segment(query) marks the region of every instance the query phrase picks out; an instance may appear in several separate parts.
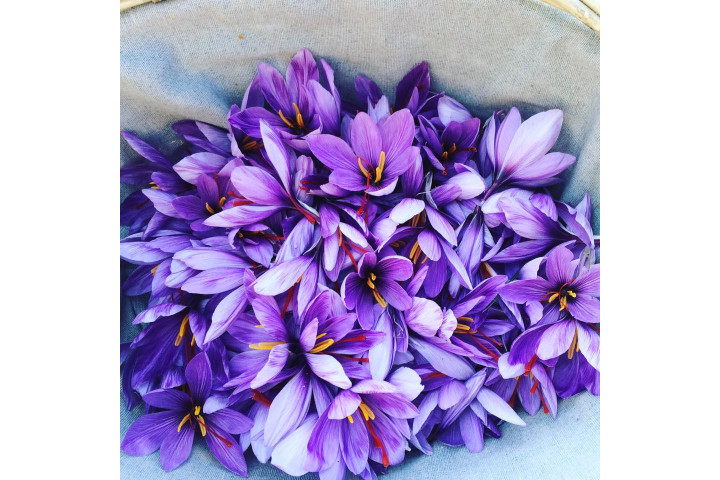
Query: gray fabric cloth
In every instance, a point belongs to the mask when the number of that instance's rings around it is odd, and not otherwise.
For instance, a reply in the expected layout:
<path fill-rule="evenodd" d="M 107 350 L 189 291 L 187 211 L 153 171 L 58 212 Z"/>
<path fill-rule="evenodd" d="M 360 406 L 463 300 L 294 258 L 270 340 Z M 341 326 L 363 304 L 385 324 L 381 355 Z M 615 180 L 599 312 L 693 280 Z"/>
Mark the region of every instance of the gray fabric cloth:
<path fill-rule="evenodd" d="M 358 72 L 373 78 L 392 100 L 395 85 L 409 68 L 423 60 L 429 61 L 433 90 L 444 90 L 484 120 L 495 109 L 517 106 L 525 117 L 549 108 L 561 108 L 566 116 L 556 150 L 576 155 L 578 160 L 568 175 L 569 182 L 562 192 L 562 199 L 577 203 L 588 190 L 595 206 L 594 229 L 599 235 L 599 37 L 571 16 L 536 0 L 412 1 L 280 1 L 169 0 L 132 9 L 121 15 L 121 125 L 169 153 L 180 144 L 169 125 L 187 117 L 223 126 L 230 104 L 239 103 L 261 60 L 270 63 L 283 71 L 296 50 L 305 47 L 334 66 L 339 91 L 345 96 L 354 95 L 353 79 Z M 527 428 L 503 425 L 503 440 L 487 440 L 485 451 L 477 454 L 436 444 L 433 457 L 410 455 L 404 465 L 391 468 L 387 478 L 515 479 L 519 478 L 590 479 L 599 478 L 599 399 L 586 394 L 561 402 L 557 421 L 541 414 L 528 420 Z M 121 478 L 152 478 L 183 479 L 210 476 L 218 479 L 235 477 L 213 460 L 205 447 L 197 443 L 189 462 L 170 474 L 163 474 L 156 454 L 141 459 L 121 454 Z M 122 299 L 122 339 L 131 339 L 138 330 L 129 324 L 146 299 Z M 250 469 L 251 478 L 290 478 L 253 460 Z M 142 409 L 121 413 L 121 437 Z M 136 157 L 124 142 L 120 150 L 123 164 Z M 123 187 L 121 197 L 129 192 Z"/>

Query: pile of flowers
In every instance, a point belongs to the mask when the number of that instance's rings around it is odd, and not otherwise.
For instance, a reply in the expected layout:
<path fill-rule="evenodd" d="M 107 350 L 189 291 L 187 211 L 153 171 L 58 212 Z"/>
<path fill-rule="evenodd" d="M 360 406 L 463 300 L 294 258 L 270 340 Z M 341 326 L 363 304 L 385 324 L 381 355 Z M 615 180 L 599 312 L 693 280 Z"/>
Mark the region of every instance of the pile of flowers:
<path fill-rule="evenodd" d="M 433 440 L 479 452 L 486 436 L 500 437 L 503 422 L 525 426 L 515 409 L 557 416 L 557 400 L 585 391 L 599 395 L 599 242 L 591 230 L 592 204 L 587 194 L 576 206 L 556 200 L 546 188 L 562 182 L 560 175 L 576 161 L 572 155 L 551 151 L 561 130 L 563 115 L 558 109 L 542 112 L 523 120 L 517 109 L 496 112 L 483 122 L 450 96 L 432 91 L 427 63 L 418 64 L 397 84 L 394 107 L 375 83 L 362 75 L 355 78 L 356 100 L 340 98 L 331 66 L 302 49 L 291 61 L 285 76 L 262 62 L 239 107 L 231 107 L 225 129 L 198 121 L 181 121 L 172 127 L 185 141 L 178 158 L 170 158 L 127 131 L 121 135 L 143 159 L 121 169 L 121 182 L 141 186 L 121 203 L 121 222 L 128 234 L 121 242 L 121 259 L 137 266 L 122 285 L 125 296 L 149 295 L 147 307 L 134 318 L 139 334 L 122 347 L 122 387 L 128 410 L 144 402 L 145 413 L 127 430 L 121 449 L 132 456 L 158 451 L 161 467 L 170 472 L 188 459 L 194 442 L 203 439 L 219 462 L 238 475 L 248 475 L 244 455 L 249 446 L 256 458 L 295 476 L 317 471 L 322 479 L 343 479 L 347 470 L 368 480 L 401 462 L 412 447 L 429 454 Z"/>

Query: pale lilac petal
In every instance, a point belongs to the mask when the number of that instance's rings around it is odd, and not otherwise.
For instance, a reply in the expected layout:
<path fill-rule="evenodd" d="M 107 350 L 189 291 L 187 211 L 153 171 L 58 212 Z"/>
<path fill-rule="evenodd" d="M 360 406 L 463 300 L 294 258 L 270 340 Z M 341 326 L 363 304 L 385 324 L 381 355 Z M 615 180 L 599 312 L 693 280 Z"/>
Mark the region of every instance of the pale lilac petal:
<path fill-rule="evenodd" d="M 476 453 L 482 451 L 484 444 L 484 430 L 480 419 L 471 411 L 467 410 L 459 417 L 459 428 L 463 441 L 470 452 Z"/>
<path fill-rule="evenodd" d="M 379 125 L 380 133 L 382 137 L 382 150 L 386 153 L 386 162 L 392 162 L 402 153 L 411 146 L 415 131 L 415 127 L 412 115 L 408 109 L 403 109 L 394 113 Z"/>
<path fill-rule="evenodd" d="M 204 341 L 207 343 L 219 337 L 226 332 L 231 323 L 236 320 L 245 309 L 247 305 L 247 295 L 244 287 L 240 287 L 232 292 L 224 298 L 220 302 L 215 309 L 212 316 L 212 322 L 206 333 Z"/>
<path fill-rule="evenodd" d="M 231 268 L 216 268 L 202 271 L 182 284 L 182 289 L 187 292 L 192 293 L 205 294 L 222 293 L 238 287 L 243 284 L 245 277 L 243 269 Z"/>
<path fill-rule="evenodd" d="M 449 96 L 445 95 L 438 100 L 437 111 L 438 109 L 438 115 L 442 123 L 446 126 L 450 124 L 450 122 L 456 122 L 461 123 L 473 117 L 468 110 L 460 103 Z"/>
<path fill-rule="evenodd" d="M 567 309 L 573 317 L 584 322 L 591 323 L 598 323 L 600 320 L 600 301 L 587 295 L 578 293 L 576 298 L 572 299 L 568 298 Z"/>
<path fill-rule="evenodd" d="M 420 377 L 415 370 L 407 367 L 401 367 L 395 370 L 388 380 L 392 384 L 398 388 L 400 392 L 407 400 L 412 401 L 423 391 L 424 387 L 421 382 Z"/>
<path fill-rule="evenodd" d="M 261 387 L 277 376 L 285 366 L 290 353 L 287 344 L 283 344 L 279 345 L 275 345 L 269 352 L 266 364 L 262 368 L 257 374 L 250 384 L 250 388 L 256 389 Z"/>
<path fill-rule="evenodd" d="M 448 352 L 446 350 L 426 341 L 411 337 L 409 342 L 435 369 L 449 376 L 463 381 L 473 375 L 474 371 L 473 367 L 463 358 Z"/>
<path fill-rule="evenodd" d="M 414 198 L 405 198 L 392 208 L 390 215 L 390 219 L 397 224 L 402 224 L 408 221 L 416 215 L 422 212 L 425 208 L 425 203 L 421 200 Z"/>
<path fill-rule="evenodd" d="M 308 473 L 309 455 L 307 446 L 314 427 L 317 421 L 317 414 L 310 414 L 305 420 L 296 430 L 287 436 L 274 447 L 272 454 L 272 464 L 286 473 L 293 476 L 300 476 Z"/>
<path fill-rule="evenodd" d="M 556 109 L 539 113 L 522 122 L 516 131 L 505 155 L 504 170 L 511 173 L 523 166 L 534 162 L 548 152 L 555 143 L 559 135 L 563 120 L 563 112 Z"/>
<path fill-rule="evenodd" d="M 224 167 L 227 162 L 227 158 L 223 155 L 205 152 L 200 152 L 187 156 L 174 165 L 173 168 L 178 175 L 184 180 L 194 185 L 196 184 L 200 175 L 207 174 L 211 175 L 220 171 Z"/>
<path fill-rule="evenodd" d="M 243 205 L 230 208 L 211 216 L 204 221 L 205 225 L 213 227 L 233 228 L 255 224 L 264 220 L 280 210 L 283 207 L 276 206 L 254 205 Z"/>
<path fill-rule="evenodd" d="M 306 354 L 305 357 L 313 373 L 324 380 L 340 388 L 347 389 L 353 385 L 345 373 L 341 364 L 333 356 L 322 354 Z"/>
<path fill-rule="evenodd" d="M 276 130 L 261 119 L 260 124 L 260 129 L 263 141 L 263 144 L 267 157 L 275 169 L 286 191 L 290 191 L 291 187 L 290 164 L 291 158 L 282 140 L 279 136 Z M 294 161 L 294 156 L 292 159 Z"/>
<path fill-rule="evenodd" d="M 414 297 L 410 308 L 405 311 L 405 320 L 409 328 L 421 335 L 426 337 L 435 336 L 443 321 L 443 314 L 441 309 L 434 301 L 418 297 Z"/>
<path fill-rule="evenodd" d="M 439 234 L 453 246 L 457 246 L 457 238 L 454 230 L 450 223 L 436 210 L 428 206 L 426 209 L 427 218 L 429 222 L 438 234 Z"/>
<path fill-rule="evenodd" d="M 549 326 L 542 336 L 537 348 L 537 354 L 539 358 L 545 360 L 555 358 L 568 350 L 575 334 L 576 325 L 576 321 L 563 321 L 556 324 Z"/>
<path fill-rule="evenodd" d="M 552 289 L 552 285 L 546 280 L 542 278 L 535 278 L 537 279 L 521 280 L 515 281 L 505 285 L 501 286 L 498 290 L 499 295 L 504 299 L 514 303 L 525 303 L 531 301 L 539 301 L 547 298 L 549 293 Z"/>
<path fill-rule="evenodd" d="M 263 274 L 253 283 L 252 287 L 256 293 L 263 295 L 278 295 L 286 291 L 300 280 L 300 276 L 305 272 L 312 262 L 312 257 L 307 256 L 303 256 L 282 263 L 274 266 Z"/>
<path fill-rule="evenodd" d="M 464 383 L 454 379 L 452 379 L 440 388 L 438 399 L 438 405 L 441 409 L 445 410 L 455 405 L 467 392 L 467 390 Z"/>
<path fill-rule="evenodd" d="M 363 422 L 358 419 L 362 415 L 358 414 L 354 422 L 345 421 L 341 421 L 341 433 L 339 441 L 341 451 L 347 467 L 352 472 L 356 474 L 362 473 L 367 465 L 369 449 L 369 435 Z"/>
<path fill-rule="evenodd" d="M 298 427 L 306 416 L 310 403 L 312 391 L 309 384 L 309 373 L 303 369 L 293 377 L 288 382 L 273 400 L 269 410 L 265 428 L 265 443 L 269 446 L 273 447 L 278 444 L 287 433 Z"/>
<path fill-rule="evenodd" d="M 312 349 L 316 342 L 316 338 L 318 334 L 318 325 L 319 323 L 317 318 L 313 318 L 311 321 L 306 324 L 301 333 L 299 340 L 299 342 L 304 351 L 308 351 Z"/>
<path fill-rule="evenodd" d="M 401 256 L 392 255 L 385 257 L 378 262 L 375 268 L 376 274 L 384 279 L 399 281 L 403 281 L 409 279 L 413 273 L 413 263 L 408 259 Z"/>
<path fill-rule="evenodd" d="M 494 392 L 488 388 L 483 388 L 478 392 L 477 399 L 488 412 L 507 422 L 522 426 L 526 425 L 525 423 L 509 405 L 499 396 Z"/>
<path fill-rule="evenodd" d="M 260 168 L 251 166 L 239 166 L 234 169 L 231 175 L 231 181 L 237 194 L 241 195 L 251 201 L 260 205 L 282 206 L 288 204 L 288 197 L 286 192 L 277 180 L 268 172 Z"/>
<path fill-rule="evenodd" d="M 599 371 L 600 351 L 600 336 L 593 329 L 578 322 L 577 327 L 578 340 L 577 340 L 580 351 L 582 352 L 586 359 L 595 369 Z"/>
<path fill-rule="evenodd" d="M 327 414 L 329 419 L 342 420 L 351 415 L 356 411 L 362 400 L 358 394 L 349 390 L 343 390 L 338 393 L 330 406 Z"/>

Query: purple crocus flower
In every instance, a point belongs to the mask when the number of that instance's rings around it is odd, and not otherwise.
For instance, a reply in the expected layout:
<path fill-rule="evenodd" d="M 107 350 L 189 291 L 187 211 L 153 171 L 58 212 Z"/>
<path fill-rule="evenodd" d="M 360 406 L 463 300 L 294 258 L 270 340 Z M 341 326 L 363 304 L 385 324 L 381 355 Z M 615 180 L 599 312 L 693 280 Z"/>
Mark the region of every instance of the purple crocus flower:
<path fill-rule="evenodd" d="M 378 256 L 373 252 L 368 252 L 361 257 L 358 263 L 358 270 L 347 275 L 341 287 L 341 294 L 346 306 L 350 309 L 355 309 L 361 326 L 367 329 L 372 327 L 374 323 L 373 311 L 373 303 L 376 302 L 384 309 L 388 304 L 399 310 L 404 310 L 412 307 L 412 299 L 398 282 L 409 279 L 413 272 L 413 265 L 407 258 L 395 255 L 389 255 L 382 258 L 378 261 Z"/>
<path fill-rule="evenodd" d="M 364 112 L 358 113 L 352 123 L 350 145 L 338 137 L 324 134 L 315 135 L 307 139 L 311 151 L 331 172 L 329 178 L 330 183 L 345 190 L 353 192 L 363 191 L 367 194 L 379 196 L 392 192 L 397 184 L 398 177 L 408 169 L 415 156 L 419 155 L 418 148 L 412 146 L 414 127 L 412 116 L 408 110 L 404 109 L 393 114 L 377 124 Z M 357 212 L 362 213 L 366 200 Z"/>
<path fill-rule="evenodd" d="M 514 303 L 545 302 L 543 317 L 535 326 L 525 331 L 514 342 L 508 358 L 509 365 L 523 364 L 528 370 L 537 359 L 546 360 L 555 358 L 566 351 L 570 360 L 577 351 L 582 351 L 588 362 L 599 369 L 599 334 L 591 325 L 599 322 L 599 300 L 600 272 L 599 265 L 594 265 L 588 269 L 574 261 L 572 252 L 563 246 L 559 246 L 551 251 L 546 260 L 545 266 L 546 278 L 541 277 L 512 282 L 500 288 L 499 292 L 502 297 Z"/>
<path fill-rule="evenodd" d="M 418 410 L 411 402 L 422 390 L 419 376 L 410 369 L 402 368 L 394 372 L 387 381 L 363 380 L 353 385 L 350 389 L 341 391 L 326 410 L 320 415 L 310 435 L 307 447 L 311 461 L 319 467 L 320 471 L 329 470 L 344 472 L 345 467 L 355 474 L 361 474 L 368 470 L 368 458 L 384 466 L 399 464 L 403 459 L 410 432 L 406 420 L 417 416 Z"/>
<path fill-rule="evenodd" d="M 193 358 L 184 370 L 187 383 L 187 391 L 175 389 L 159 389 L 147 393 L 142 397 L 146 403 L 163 411 L 142 416 L 132 424 L 126 434 L 121 446 L 123 451 L 131 455 L 149 455 L 160 448 L 160 461 L 165 471 L 173 470 L 182 464 L 190 455 L 195 434 L 199 432 L 204 437 L 211 452 L 230 471 L 243 476 L 248 476 L 242 448 L 233 436 L 248 431 L 252 425 L 250 419 L 238 412 L 228 408 L 209 413 L 203 412 L 203 406 L 210 395 L 212 387 L 212 373 L 209 358 L 203 352 Z"/>

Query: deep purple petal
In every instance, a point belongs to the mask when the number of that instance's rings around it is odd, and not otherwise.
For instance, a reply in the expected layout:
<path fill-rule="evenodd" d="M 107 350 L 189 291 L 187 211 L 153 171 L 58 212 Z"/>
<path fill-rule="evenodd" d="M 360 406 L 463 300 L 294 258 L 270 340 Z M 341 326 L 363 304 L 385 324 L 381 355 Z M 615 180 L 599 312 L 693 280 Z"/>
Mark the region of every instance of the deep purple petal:
<path fill-rule="evenodd" d="M 160 447 L 162 441 L 170 429 L 176 429 L 183 415 L 176 411 L 167 411 L 145 415 L 137 419 L 130 427 L 127 432 L 121 445 L 121 449 L 129 455 L 142 456 L 152 453 Z"/>
<path fill-rule="evenodd" d="M 212 387 L 212 372 L 210 362 L 206 353 L 200 353 L 194 357 L 188 363 L 185 369 L 185 375 L 192 400 L 195 405 L 201 405 L 209 397 Z"/>
<path fill-rule="evenodd" d="M 160 445 L 160 462 L 164 470 L 168 472 L 173 470 L 186 461 L 189 456 L 192 449 L 195 430 L 188 425 L 184 425 L 179 431 L 175 428 L 169 429 L 168 433 Z"/>

